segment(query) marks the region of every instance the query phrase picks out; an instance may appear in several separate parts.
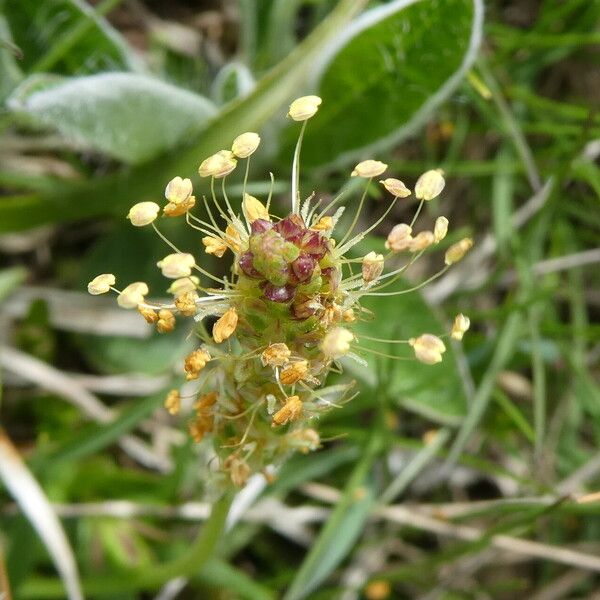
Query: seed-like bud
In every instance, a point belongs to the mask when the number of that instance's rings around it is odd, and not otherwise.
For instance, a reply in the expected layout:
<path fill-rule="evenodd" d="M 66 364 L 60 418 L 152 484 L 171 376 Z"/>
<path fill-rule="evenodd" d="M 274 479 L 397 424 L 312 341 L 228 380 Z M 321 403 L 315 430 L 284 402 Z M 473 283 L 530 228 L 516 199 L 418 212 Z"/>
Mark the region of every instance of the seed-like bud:
<path fill-rule="evenodd" d="M 295 395 L 287 398 L 284 406 L 273 415 L 272 422 L 273 426 L 283 425 L 298 418 L 301 414 L 303 406 L 299 396 Z"/>
<path fill-rule="evenodd" d="M 229 174 L 236 168 L 237 162 L 232 152 L 227 150 L 221 150 L 204 160 L 201 164 L 198 171 L 201 177 L 207 177 L 211 176 L 217 178 L 222 178 Z"/>
<path fill-rule="evenodd" d="M 175 307 L 179 310 L 180 314 L 187 317 L 193 316 L 197 313 L 196 303 L 198 296 L 195 291 L 190 291 L 178 296 L 175 300 Z"/>
<path fill-rule="evenodd" d="M 300 282 L 308 281 L 312 276 L 317 263 L 317 261 L 311 256 L 302 252 L 291 264 L 292 269 L 294 274 Z"/>
<path fill-rule="evenodd" d="M 131 207 L 127 217 L 133 225 L 138 227 L 147 225 L 153 222 L 157 217 L 160 210 L 159 205 L 154 202 L 140 202 Z"/>
<path fill-rule="evenodd" d="M 438 196 L 444 188 L 445 182 L 443 175 L 443 171 L 439 169 L 427 171 L 420 176 L 415 185 L 415 194 L 418 199 L 428 201 Z"/>
<path fill-rule="evenodd" d="M 270 221 L 269 213 L 264 205 L 256 198 L 248 194 L 245 194 L 242 205 L 243 212 L 248 222 L 251 223 L 259 219 L 266 221 Z"/>
<path fill-rule="evenodd" d="M 348 323 L 352 323 L 356 321 L 356 316 L 354 310 L 350 308 L 344 311 L 343 310 L 342 317 L 343 321 Z"/>
<path fill-rule="evenodd" d="M 177 389 L 173 389 L 168 393 L 164 403 L 164 407 L 171 415 L 175 415 L 179 413 L 181 405 L 181 400 L 180 393 Z"/>
<path fill-rule="evenodd" d="M 358 176 L 360 177 L 371 178 L 376 177 L 383 174 L 387 168 L 388 165 L 380 161 L 369 159 L 357 164 L 351 174 L 352 177 Z"/>
<path fill-rule="evenodd" d="M 327 358 L 338 358 L 346 354 L 350 349 L 350 343 L 354 338 L 353 334 L 348 330 L 343 328 L 337 327 L 328 332 L 321 343 L 321 350 Z"/>
<path fill-rule="evenodd" d="M 421 251 L 427 248 L 432 245 L 435 241 L 435 237 L 433 233 L 429 231 L 423 231 L 418 234 L 410 241 L 409 248 L 410 252 L 416 252 Z"/>
<path fill-rule="evenodd" d="M 207 350 L 200 348 L 190 353 L 184 360 L 184 369 L 186 373 L 186 380 L 193 380 L 198 378 L 199 374 L 205 366 L 207 362 L 211 360 L 211 356 Z"/>
<path fill-rule="evenodd" d="M 372 251 L 365 255 L 362 261 L 362 276 L 365 283 L 371 282 L 377 279 L 382 273 L 384 266 L 384 258 L 382 254 L 378 254 Z"/>
<path fill-rule="evenodd" d="M 299 451 L 305 454 L 316 449 L 320 446 L 320 438 L 318 432 L 311 428 L 292 431 L 288 434 L 287 438 L 293 446 L 298 448 Z"/>
<path fill-rule="evenodd" d="M 174 330 L 176 323 L 175 317 L 171 311 L 167 309 L 161 309 L 158 313 L 158 320 L 156 324 L 156 328 L 159 333 L 168 333 Z"/>
<path fill-rule="evenodd" d="M 431 334 L 424 334 L 416 338 L 411 338 L 408 343 L 413 347 L 416 358 L 423 363 L 432 365 L 442 361 L 442 354 L 446 351 L 446 347 L 440 338 Z"/>
<path fill-rule="evenodd" d="M 225 312 L 218 320 L 213 327 L 212 335 L 215 342 L 220 343 L 229 338 L 234 332 L 237 326 L 238 321 L 238 317 L 236 309 L 232 307 Z"/>
<path fill-rule="evenodd" d="M 168 183 L 165 190 L 165 197 L 170 203 L 177 204 L 185 202 L 192 194 L 193 189 L 191 180 L 189 178 L 183 179 L 181 177 L 177 176 Z"/>
<path fill-rule="evenodd" d="M 220 258 L 224 255 L 228 248 L 227 244 L 220 238 L 211 236 L 207 236 L 202 238 L 202 242 L 205 247 L 205 252 L 208 254 L 212 254 Z"/>
<path fill-rule="evenodd" d="M 292 300 L 296 291 L 294 286 L 287 284 L 282 286 L 278 286 L 268 282 L 263 288 L 264 296 L 269 300 L 276 303 L 286 303 Z"/>
<path fill-rule="evenodd" d="M 152 309 L 140 306 L 138 306 L 137 309 L 138 311 L 149 324 L 153 324 L 157 322 L 159 318 L 157 312 Z"/>
<path fill-rule="evenodd" d="M 434 233 L 435 243 L 438 243 L 446 237 L 448 229 L 449 222 L 447 218 L 443 216 L 441 216 L 436 219 L 434 229 Z"/>
<path fill-rule="evenodd" d="M 301 97 L 292 102 L 289 108 L 288 116 L 297 121 L 305 121 L 315 115 L 318 110 L 319 105 L 323 102 L 320 97 L 313 95 Z"/>
<path fill-rule="evenodd" d="M 251 132 L 246 132 L 235 138 L 235 139 L 232 145 L 232 153 L 239 158 L 246 158 L 255 152 L 260 143 L 260 137 L 257 133 Z"/>
<path fill-rule="evenodd" d="M 462 340 L 465 332 L 469 329 L 470 325 L 470 319 L 466 316 L 461 313 L 455 316 L 451 333 L 451 338 L 458 340 Z"/>
<path fill-rule="evenodd" d="M 408 225 L 403 223 L 395 226 L 390 232 L 385 243 L 385 247 L 395 253 L 403 251 L 409 248 L 412 237 L 412 228 Z"/>
<path fill-rule="evenodd" d="M 236 227 L 232 224 L 228 224 L 225 231 L 226 235 L 226 243 L 231 249 L 234 253 L 240 253 L 246 249 L 243 244 L 240 233 Z"/>
<path fill-rule="evenodd" d="M 191 275 L 191 271 L 195 264 L 194 257 L 188 253 L 175 253 L 168 255 L 156 265 L 161 269 L 163 276 L 172 279 L 177 279 L 189 276 Z"/>
<path fill-rule="evenodd" d="M 252 252 L 247 251 L 241 255 L 238 261 L 239 268 L 243 271 L 243 273 L 249 277 L 259 279 L 263 279 L 263 275 L 254 267 L 254 258 Z"/>
<path fill-rule="evenodd" d="M 118 304 L 123 308 L 130 309 L 135 308 L 140 304 L 144 302 L 144 298 L 149 292 L 147 284 L 143 282 L 134 282 L 126 287 L 119 295 L 117 299 Z"/>
<path fill-rule="evenodd" d="M 384 180 L 380 180 L 380 182 L 386 190 L 390 193 L 395 197 L 403 198 L 407 197 L 411 195 L 411 191 L 405 185 L 402 181 L 394 178 L 387 178 Z"/>
<path fill-rule="evenodd" d="M 198 277 L 194 276 L 180 278 L 174 281 L 167 290 L 170 293 L 177 297 L 188 292 L 195 291 L 199 285 L 200 281 Z"/>
<path fill-rule="evenodd" d="M 332 216 L 324 216 L 319 219 L 319 221 L 312 225 L 310 229 L 317 231 L 329 231 L 333 229 L 334 223 Z"/>
<path fill-rule="evenodd" d="M 98 295 L 106 293 L 110 290 L 111 286 L 115 286 L 116 279 L 113 274 L 103 274 L 96 276 L 93 280 L 89 282 L 87 288 L 89 293 L 93 295 Z"/>
<path fill-rule="evenodd" d="M 251 223 L 251 233 L 255 235 L 268 231 L 273 228 L 273 223 L 264 219 L 257 219 Z"/>
<path fill-rule="evenodd" d="M 465 255 L 473 246 L 473 240 L 470 238 L 464 238 L 458 242 L 454 244 L 446 251 L 445 256 L 445 265 L 451 265 L 460 261 Z"/>
<path fill-rule="evenodd" d="M 268 347 L 261 355 L 261 361 L 264 366 L 280 367 L 289 361 L 289 357 L 291 356 L 291 352 L 285 343 L 271 343 Z"/>
<path fill-rule="evenodd" d="M 291 385 L 305 378 L 308 372 L 308 361 L 304 360 L 300 360 L 285 367 L 280 374 L 280 380 L 283 385 Z"/>

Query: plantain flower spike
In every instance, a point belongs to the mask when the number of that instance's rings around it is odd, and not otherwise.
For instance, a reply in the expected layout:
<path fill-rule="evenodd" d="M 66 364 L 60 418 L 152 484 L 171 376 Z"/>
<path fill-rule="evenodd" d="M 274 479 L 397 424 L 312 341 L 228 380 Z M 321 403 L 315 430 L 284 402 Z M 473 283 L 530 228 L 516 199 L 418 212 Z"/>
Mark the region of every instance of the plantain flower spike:
<path fill-rule="evenodd" d="M 300 161 L 303 132 L 322 104 L 318 96 L 304 96 L 291 103 L 288 116 L 299 123 L 298 143 L 292 160 L 289 210 L 277 215 L 272 207 L 273 186 L 265 202 L 249 194 L 245 177 L 239 195 L 227 190 L 226 180 L 241 159 L 249 160 L 260 147 L 260 135 L 250 131 L 226 141 L 232 150 L 222 150 L 203 160 L 198 169 L 201 176 L 210 178 L 209 192 L 198 212 L 191 179 L 177 175 L 166 184 L 163 217 L 185 216 L 178 223 L 191 227 L 197 239 L 181 251 L 157 229 L 157 233 L 172 249 L 158 264 L 170 298 L 151 302 L 147 284 L 139 280 L 118 291 L 112 273 L 99 275 L 87 284 L 90 294 L 116 293 L 119 306 L 136 311 L 161 334 L 185 327 L 186 350 L 178 374 L 187 391 L 171 390 L 164 401 L 165 411 L 182 419 L 193 441 L 204 445 L 212 459 L 201 461 L 210 490 L 244 486 L 252 475 L 273 473 L 294 452 L 309 453 L 322 445 L 317 428 L 321 416 L 353 398 L 353 383 L 341 381 L 327 386 L 329 373 L 340 370 L 347 360 L 363 360 L 362 354 L 382 352 L 362 346 L 360 340 L 378 319 L 377 296 L 393 296 L 411 291 L 397 282 L 426 249 L 433 251 L 448 232 L 448 219 L 439 216 L 432 231 L 423 231 L 416 222 L 424 202 L 439 196 L 445 183 L 441 170 L 429 170 L 419 178 L 413 193 L 420 202 L 406 222 L 387 227 L 386 218 L 398 199 L 412 194 L 400 179 L 385 177 L 386 163 L 370 159 L 357 164 L 351 174 L 363 189 L 358 201 L 351 198 L 347 207 L 335 206 L 343 197 L 328 190 L 307 195 L 301 189 Z M 442 360 L 445 346 L 437 335 L 410 331 L 416 337 L 400 341 L 398 358 L 434 365 Z M 361 212 L 374 177 L 391 196 L 388 208 L 378 220 L 362 229 Z M 131 208 L 128 217 L 135 226 L 153 225 L 160 212 L 158 204 L 144 201 Z M 445 251 L 445 266 L 413 287 L 419 288 L 460 260 L 473 244 L 467 237 Z M 450 336 L 459 340 L 470 325 L 467 316 L 457 315 Z M 208 267 L 214 262 L 204 255 L 225 256 L 232 258 L 228 277 L 222 263 L 215 274 Z M 371 243 L 371 231 L 386 228 L 385 251 Z M 337 225 L 345 208 L 355 210 L 342 229 Z M 417 320 L 398 312 L 397 319 L 410 329 Z M 383 327 L 394 331 L 396 323 L 385 323 Z M 370 297 L 374 299 L 368 310 L 364 301 Z M 191 396 L 197 399 L 189 404 L 182 400 Z M 370 337 L 374 343 L 389 341 Z"/>

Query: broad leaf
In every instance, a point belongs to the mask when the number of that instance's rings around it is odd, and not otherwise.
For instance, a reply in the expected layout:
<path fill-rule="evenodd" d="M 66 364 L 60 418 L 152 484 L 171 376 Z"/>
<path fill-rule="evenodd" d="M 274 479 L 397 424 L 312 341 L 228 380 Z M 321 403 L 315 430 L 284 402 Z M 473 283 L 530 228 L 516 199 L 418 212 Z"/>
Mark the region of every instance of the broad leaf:
<path fill-rule="evenodd" d="M 184 136 L 197 134 L 216 110 L 210 101 L 196 94 L 175 87 L 156 79 L 142 75 L 123 73 L 108 73 L 86 77 L 64 80 L 46 76 L 33 76 L 18 88 L 8 101 L 9 108 L 26 123 L 39 127 L 56 129 L 69 138 L 127 162 L 138 163 L 150 159 L 175 147 Z"/>
<path fill-rule="evenodd" d="M 252 93 L 227 105 L 207 126 L 200 135 L 192 136 L 187 146 L 174 150 L 135 168 L 83 183 L 70 185 L 49 193 L 5 198 L 0 204 L 0 232 L 27 229 L 43 223 L 57 222 L 92 216 L 120 213 L 137 201 L 156 195 L 174 175 L 189 176 L 196 170 L 200 159 L 222 148 L 233 140 L 240 132 L 259 129 L 277 111 L 304 86 L 315 59 L 331 39 L 336 37 L 353 16 L 364 6 L 366 0 L 342 0 L 325 20 L 286 58 L 260 80 Z"/>
<path fill-rule="evenodd" d="M 0 0 L 0 10 L 10 4 L 10 10 L 0 11 L 6 14 L 15 43 L 24 51 L 23 68 L 26 72 L 45 70 L 67 74 L 84 74 L 104 70 L 142 70 L 142 63 L 136 57 L 118 32 L 84 0 L 19 0 L 15 2 Z"/>
<path fill-rule="evenodd" d="M 304 143 L 303 164 L 320 165 L 334 161 L 341 162 L 366 153 L 387 149 L 422 125 L 434 109 L 452 93 L 475 58 L 481 37 L 483 10 L 481 0 L 397 0 L 366 12 L 350 26 L 321 59 L 315 70 L 321 73 L 316 80 L 317 93 L 323 98 L 323 104 L 308 128 Z"/>

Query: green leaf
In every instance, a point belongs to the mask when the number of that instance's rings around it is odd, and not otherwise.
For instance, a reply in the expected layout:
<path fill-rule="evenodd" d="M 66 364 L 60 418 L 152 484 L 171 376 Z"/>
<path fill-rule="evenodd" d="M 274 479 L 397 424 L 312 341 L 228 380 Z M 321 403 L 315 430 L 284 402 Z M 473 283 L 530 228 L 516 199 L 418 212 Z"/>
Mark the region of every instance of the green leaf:
<path fill-rule="evenodd" d="M 13 267 L 0 271 L 0 301 L 10 294 L 15 288 L 23 282 L 27 274 L 26 270 L 20 267 Z"/>
<path fill-rule="evenodd" d="M 141 70 L 142 65 L 118 32 L 103 18 L 97 13 L 114 6 L 114 2 L 104 2 L 99 5 L 97 11 L 83 0 L 22 0 L 11 2 L 0 0 L 0 12 L 4 12 L 8 20 L 15 42 L 23 51 L 23 69 L 27 72 L 51 69 L 56 72 L 67 74 L 83 74 L 103 70 Z M 10 10 L 6 10 L 5 4 L 10 4 Z"/>
<path fill-rule="evenodd" d="M 12 44 L 12 37 L 6 19 L 0 15 L 0 101 L 2 101 L 9 95 L 22 79 L 23 75 L 17 62 L 17 56 L 18 48 Z"/>
<path fill-rule="evenodd" d="M 252 93 L 227 105 L 207 126 L 200 135 L 191 136 L 189 143 L 135 168 L 85 182 L 66 185 L 58 191 L 40 194 L 4 198 L 0 206 L 0 232 L 28 229 L 37 225 L 108 214 L 120 214 L 138 200 L 154 197 L 164 188 L 166 182 L 175 175 L 189 176 L 196 171 L 199 160 L 222 148 L 224 143 L 229 143 L 242 131 L 257 130 L 303 86 L 316 58 L 331 39 L 335 38 L 350 20 L 365 5 L 365 0 L 342 0 L 325 20 L 286 58 L 261 79 Z"/>
<path fill-rule="evenodd" d="M 374 433 L 361 459 L 355 468 L 341 497 L 331 515 L 321 531 L 317 540 L 304 560 L 291 585 L 282 600 L 301 600 L 309 596 L 334 570 L 353 547 L 362 530 L 363 525 L 367 518 L 373 503 L 375 492 L 367 481 L 369 472 L 379 448 L 379 437 Z"/>
<path fill-rule="evenodd" d="M 452 343 L 446 343 L 447 348 L 442 362 L 435 365 L 427 365 L 417 361 L 411 348 L 406 344 L 386 344 L 359 337 L 361 332 L 366 336 L 384 339 L 408 339 L 424 333 L 440 334 L 447 328 L 434 314 L 419 292 L 413 292 L 384 298 L 371 298 L 364 302 L 365 306 L 374 313 L 374 320 L 361 324 L 357 328 L 360 346 L 403 358 L 390 361 L 383 386 L 389 396 L 401 406 L 438 422 L 448 424 L 458 424 L 466 413 L 467 401 Z M 381 372 L 376 363 L 386 359 L 365 352 L 364 357 L 375 372 Z"/>
<path fill-rule="evenodd" d="M 176 146 L 183 136 L 197 133 L 216 112 L 211 102 L 200 96 L 144 75 L 123 73 L 107 73 L 67 80 L 41 75 L 28 78 L 8 100 L 8 105 L 15 115 L 28 124 L 43 128 L 55 128 L 67 137 L 127 162 L 138 163 L 148 160 Z"/>
<path fill-rule="evenodd" d="M 318 95 L 324 99 L 318 114 L 311 122 L 304 139 L 303 162 L 307 165 L 320 165 L 334 161 L 342 162 L 355 156 L 388 148 L 414 132 L 427 118 L 455 89 L 474 60 L 481 39 L 483 8 L 481 0 L 397 0 L 368 11 L 355 21 L 320 59 L 322 65 L 315 68 L 322 73 L 317 79 Z"/>

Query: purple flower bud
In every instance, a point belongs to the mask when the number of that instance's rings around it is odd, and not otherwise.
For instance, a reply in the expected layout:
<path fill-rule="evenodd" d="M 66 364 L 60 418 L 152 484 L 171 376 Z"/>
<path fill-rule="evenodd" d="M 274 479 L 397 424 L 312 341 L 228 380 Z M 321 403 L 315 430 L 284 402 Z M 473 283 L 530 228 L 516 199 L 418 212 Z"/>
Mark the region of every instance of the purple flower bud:
<path fill-rule="evenodd" d="M 267 283 L 263 289 L 265 297 L 269 300 L 273 302 L 282 303 L 288 302 L 292 300 L 295 294 L 295 289 L 292 285 L 276 286 L 271 283 Z"/>
<path fill-rule="evenodd" d="M 305 231 L 305 226 L 301 217 L 296 214 L 291 214 L 274 225 L 274 229 L 283 236 L 285 240 L 294 243 L 299 243 Z"/>
<path fill-rule="evenodd" d="M 316 264 L 316 260 L 307 254 L 303 253 L 291 263 L 292 270 L 298 281 L 303 282 L 311 278 Z"/>
<path fill-rule="evenodd" d="M 261 219 L 255 219 L 251 224 L 251 234 L 259 234 L 269 230 L 273 228 L 273 224 L 267 220 Z"/>
<path fill-rule="evenodd" d="M 329 284 L 330 290 L 331 292 L 336 291 L 341 281 L 341 272 L 337 268 L 333 267 L 327 267 L 322 269 L 322 275 Z"/>
<path fill-rule="evenodd" d="M 254 267 L 253 260 L 254 257 L 252 252 L 248 251 L 241 255 L 238 261 L 239 266 L 244 273 L 249 277 L 261 279 L 264 276 Z"/>
<path fill-rule="evenodd" d="M 319 232 L 315 231 L 307 230 L 302 237 L 301 246 L 304 251 L 314 256 L 319 260 L 327 253 L 327 241 Z"/>

